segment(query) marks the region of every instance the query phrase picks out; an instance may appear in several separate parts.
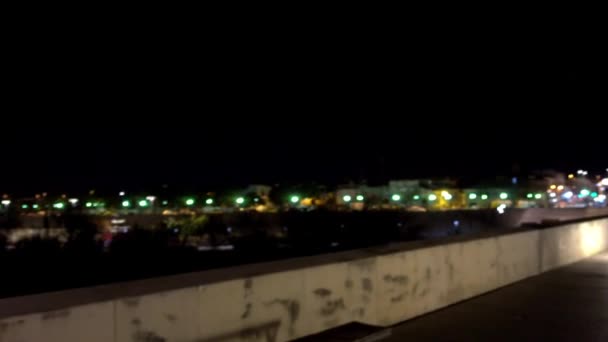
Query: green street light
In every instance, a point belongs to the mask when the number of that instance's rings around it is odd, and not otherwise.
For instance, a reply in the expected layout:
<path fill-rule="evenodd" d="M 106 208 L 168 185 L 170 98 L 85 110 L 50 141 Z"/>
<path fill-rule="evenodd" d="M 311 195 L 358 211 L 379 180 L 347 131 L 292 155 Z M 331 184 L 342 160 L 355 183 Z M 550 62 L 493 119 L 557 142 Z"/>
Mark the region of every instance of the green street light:
<path fill-rule="evenodd" d="M 589 195 L 593 198 L 594 198 L 598 197 L 598 193 L 597 192 L 593 192 Z"/>
<path fill-rule="evenodd" d="M 499 194 L 499 198 L 503 200 L 506 200 L 508 198 L 508 194 L 505 192 L 503 192 Z"/>
<path fill-rule="evenodd" d="M 533 198 L 535 196 L 531 193 L 528 193 L 526 197 L 529 199 Z"/>
<path fill-rule="evenodd" d="M 39 208 L 38 204 L 33 204 L 32 207 L 34 209 L 38 209 Z"/>
<path fill-rule="evenodd" d="M 357 201 L 362 201 L 364 200 L 364 196 L 362 195 L 357 195 L 356 198 Z"/>
<path fill-rule="evenodd" d="M 239 197 L 237 198 L 236 198 L 235 202 L 240 205 L 241 203 L 242 205 L 245 201 L 246 200 L 242 197 Z"/>
<path fill-rule="evenodd" d="M 300 200 L 299 196 L 294 196 L 296 195 L 290 197 L 290 202 L 294 204 L 298 203 Z"/>
<path fill-rule="evenodd" d="M 128 200 L 124 200 L 123 202 L 122 200 L 122 207 L 130 207 L 130 202 Z"/>
<path fill-rule="evenodd" d="M 195 200 L 193 198 L 190 198 L 186 199 L 185 203 L 187 206 L 191 206 L 195 204 Z"/>
<path fill-rule="evenodd" d="M 168 201 L 167 200 L 163 200 L 165 201 L 162 201 L 162 205 L 164 206 L 168 205 Z"/>
<path fill-rule="evenodd" d="M 148 206 L 148 202 L 145 200 L 140 200 L 138 203 L 140 207 L 146 207 Z"/>
<path fill-rule="evenodd" d="M 350 202 L 352 199 L 353 198 L 349 195 L 344 195 L 343 197 L 343 201 L 346 202 Z"/>
<path fill-rule="evenodd" d="M 94 205 L 90 202 L 86 202 L 85 205 L 88 209 L 89 208 L 93 206 Z"/>
<path fill-rule="evenodd" d="M 428 196 L 428 200 L 433 201 L 437 200 L 437 196 L 435 194 L 431 194 Z"/>
<path fill-rule="evenodd" d="M 414 195 L 413 198 L 415 200 L 420 200 L 420 195 Z"/>
<path fill-rule="evenodd" d="M 539 193 L 538 193 L 534 195 L 535 199 L 541 199 L 542 197 L 543 196 Z"/>
<path fill-rule="evenodd" d="M 60 202 L 53 204 L 53 207 L 57 209 L 62 209 L 64 208 L 64 204 Z"/>
<path fill-rule="evenodd" d="M 469 199 L 474 200 L 477 198 L 477 194 L 475 193 L 470 193 L 468 197 Z"/>
<path fill-rule="evenodd" d="M 488 199 L 488 195 L 486 194 L 482 194 L 481 197 L 482 200 L 487 200 Z"/>
<path fill-rule="evenodd" d="M 205 203 L 208 205 L 214 204 L 212 203 L 214 202 L 212 198 L 208 198 L 209 199 L 206 199 Z"/>
<path fill-rule="evenodd" d="M 23 209 L 27 209 L 30 207 L 26 204 L 22 204 L 21 208 Z"/>
<path fill-rule="evenodd" d="M 398 194 L 394 194 L 391 196 L 391 200 L 396 202 L 401 200 L 401 196 Z"/>

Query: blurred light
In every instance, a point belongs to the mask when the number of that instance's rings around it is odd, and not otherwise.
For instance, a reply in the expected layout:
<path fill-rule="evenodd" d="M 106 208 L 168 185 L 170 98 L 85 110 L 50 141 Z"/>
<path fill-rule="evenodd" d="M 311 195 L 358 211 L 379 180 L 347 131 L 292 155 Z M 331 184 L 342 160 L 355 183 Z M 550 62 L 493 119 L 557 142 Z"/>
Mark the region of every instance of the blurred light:
<path fill-rule="evenodd" d="M 574 174 L 569 174 L 568 177 L 568 179 L 573 179 L 574 178 Z"/>
<path fill-rule="evenodd" d="M 550 189 L 555 189 L 558 187 L 554 184 L 550 186 Z"/>
<path fill-rule="evenodd" d="M 77 204 L 79 200 L 75 198 L 71 198 L 67 201 L 73 205 L 76 205 Z"/>
<path fill-rule="evenodd" d="M 168 201 L 164 200 L 163 202 L 162 200 L 162 205 L 164 206 L 168 205 Z"/>
<path fill-rule="evenodd" d="M 588 189 L 582 189 L 580 192 L 580 196 L 583 197 L 589 196 L 590 192 Z"/>
<path fill-rule="evenodd" d="M 154 202 L 156 199 L 156 197 L 154 196 L 147 196 L 146 199 L 147 200 L 150 202 Z"/>
<path fill-rule="evenodd" d="M 562 195 L 562 196 L 567 199 L 568 199 L 572 198 L 574 194 L 573 193 L 572 191 L 568 191 L 566 192 Z"/>
<path fill-rule="evenodd" d="M 473 193 L 470 193 L 468 197 L 470 198 L 468 199 L 475 200 L 477 198 L 477 194 Z"/>
<path fill-rule="evenodd" d="M 508 194 L 505 192 L 503 192 L 499 194 L 499 198 L 503 200 L 506 200 L 508 198 Z"/>
<path fill-rule="evenodd" d="M 499 214 L 504 214 L 506 206 L 505 204 L 502 204 L 497 207 L 497 210 Z"/>
<path fill-rule="evenodd" d="M 538 193 L 534 195 L 535 199 L 541 199 L 542 197 L 543 196 L 539 193 Z"/>
<path fill-rule="evenodd" d="M 357 195 L 356 198 L 357 201 L 362 201 L 364 200 L 364 196 L 362 195 Z"/>
<path fill-rule="evenodd" d="M 548 195 L 551 197 L 552 197 L 552 198 L 557 196 L 556 193 L 552 192 Z"/>
<path fill-rule="evenodd" d="M 591 192 L 590 196 L 593 198 L 596 198 L 598 195 L 598 193 L 596 192 Z"/>
<path fill-rule="evenodd" d="M 526 197 L 529 199 L 533 198 L 535 196 L 531 193 L 528 193 Z"/>
<path fill-rule="evenodd" d="M 605 178 L 600 181 L 600 185 L 604 186 L 608 186 L 608 178 Z"/>
<path fill-rule="evenodd" d="M 34 209 L 38 209 L 39 208 L 38 204 L 33 204 L 32 207 Z"/>
<path fill-rule="evenodd" d="M 488 195 L 486 194 L 482 194 L 481 197 L 482 200 L 487 200 L 488 199 Z"/>
<path fill-rule="evenodd" d="M 147 207 L 148 205 L 148 201 L 144 200 L 140 200 L 138 203 L 139 206 L 142 207 Z"/>
<path fill-rule="evenodd" d="M 343 197 L 343 201 L 346 202 L 350 202 L 352 199 L 353 198 L 349 195 L 344 195 Z"/>
<path fill-rule="evenodd" d="M 119 191 L 119 196 L 124 196 L 125 194 L 124 190 L 123 192 L 122 190 L 120 193 Z"/>
<path fill-rule="evenodd" d="M 512 177 L 512 184 L 516 185 L 518 182 L 518 181 L 517 177 Z"/>
<path fill-rule="evenodd" d="M 295 204 L 299 202 L 300 200 L 299 196 L 291 196 L 290 201 L 291 203 Z"/>
<path fill-rule="evenodd" d="M 21 208 L 23 209 L 27 209 L 30 207 L 26 204 L 22 204 Z"/>
<path fill-rule="evenodd" d="M 92 207 L 92 203 L 90 202 L 86 202 L 85 206 L 88 208 Z"/>
<path fill-rule="evenodd" d="M 435 201 L 437 198 L 438 197 L 434 194 L 430 194 L 428 197 L 428 200 L 433 201 Z"/>
<path fill-rule="evenodd" d="M 53 207 L 57 209 L 62 209 L 64 208 L 64 204 L 62 202 L 58 202 L 58 203 L 53 204 Z"/>
<path fill-rule="evenodd" d="M 401 197 L 399 194 L 393 194 L 391 197 L 392 200 L 395 201 L 400 201 Z"/>
<path fill-rule="evenodd" d="M 242 197 L 239 197 L 234 201 L 238 204 L 243 204 L 245 201 L 246 200 Z"/>
<path fill-rule="evenodd" d="M 460 225 L 460 221 L 458 220 L 454 220 L 453 222 L 453 226 L 456 227 L 458 227 Z"/>
<path fill-rule="evenodd" d="M 3 205 L 7 206 L 11 204 L 11 201 L 9 200 L 2 200 L 0 203 Z"/>
<path fill-rule="evenodd" d="M 583 170 L 579 170 L 578 169 L 577 174 L 581 174 L 581 175 L 585 172 Z"/>
<path fill-rule="evenodd" d="M 452 199 L 453 197 L 450 193 L 446 191 L 442 191 L 441 194 L 444 199 L 448 201 Z"/>
<path fill-rule="evenodd" d="M 214 204 L 212 203 L 214 202 L 212 198 L 208 198 L 209 199 L 206 199 L 205 203 L 208 205 Z"/>
<path fill-rule="evenodd" d="M 597 197 L 593 199 L 595 200 L 593 201 L 600 202 L 604 202 L 606 199 L 606 195 L 602 194 Z"/>
<path fill-rule="evenodd" d="M 194 205 L 195 201 L 193 198 L 188 198 L 187 200 L 186 198 L 185 204 L 189 206 L 190 206 Z"/>
<path fill-rule="evenodd" d="M 420 196 L 418 195 L 414 195 L 413 198 L 415 200 L 420 200 Z"/>
<path fill-rule="evenodd" d="M 128 200 L 124 200 L 123 202 L 122 200 L 122 206 L 124 207 L 128 207 L 130 206 L 130 202 Z"/>
<path fill-rule="evenodd" d="M 562 191 L 564 188 L 564 186 L 563 185 L 559 185 L 557 188 L 558 191 Z"/>

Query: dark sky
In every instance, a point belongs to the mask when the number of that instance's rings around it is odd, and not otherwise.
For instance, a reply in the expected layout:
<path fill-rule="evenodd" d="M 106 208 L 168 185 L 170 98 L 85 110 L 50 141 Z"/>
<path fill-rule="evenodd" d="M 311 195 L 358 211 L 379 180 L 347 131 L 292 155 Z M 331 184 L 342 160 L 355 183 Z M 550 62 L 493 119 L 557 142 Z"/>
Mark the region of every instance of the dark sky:
<path fill-rule="evenodd" d="M 546 32 L 521 36 L 460 34 L 451 32 L 394 34 L 336 29 L 331 31 L 207 33 L 198 37 L 150 33 L 87 36 L 80 39 L 46 36 L 17 43 L 5 65 L 1 141 L 0 191 L 74 191 L 97 187 L 115 188 L 154 187 L 164 183 L 180 186 L 218 187 L 251 183 L 318 181 L 331 183 L 365 179 L 373 182 L 393 178 L 454 175 L 465 176 L 509 174 L 516 163 L 524 170 L 543 168 L 604 170 L 608 165 L 605 151 L 606 117 L 605 96 L 606 64 L 599 45 L 573 32 Z"/>

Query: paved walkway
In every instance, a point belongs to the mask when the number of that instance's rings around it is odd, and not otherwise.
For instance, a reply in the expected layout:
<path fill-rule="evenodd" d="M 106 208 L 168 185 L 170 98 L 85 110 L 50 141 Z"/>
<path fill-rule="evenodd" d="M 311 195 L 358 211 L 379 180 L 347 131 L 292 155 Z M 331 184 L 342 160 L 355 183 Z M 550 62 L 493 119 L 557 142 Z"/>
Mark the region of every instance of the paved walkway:
<path fill-rule="evenodd" d="M 579 341 L 608 341 L 608 252 L 577 263 L 528 279 L 481 296 L 420 317 L 393 327 L 391 337 L 381 341 Z"/>

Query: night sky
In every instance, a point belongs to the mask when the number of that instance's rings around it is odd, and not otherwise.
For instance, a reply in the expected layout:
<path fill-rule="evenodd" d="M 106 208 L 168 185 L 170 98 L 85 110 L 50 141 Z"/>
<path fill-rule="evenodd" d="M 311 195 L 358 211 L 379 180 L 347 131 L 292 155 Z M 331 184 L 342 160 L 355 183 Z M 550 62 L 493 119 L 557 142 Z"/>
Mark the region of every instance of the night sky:
<path fill-rule="evenodd" d="M 573 34 L 514 37 L 464 37 L 445 33 L 436 37 L 403 36 L 337 32 L 289 35 L 239 35 L 232 38 L 193 40 L 165 37 L 94 41 L 74 47 L 73 42 L 40 40 L 12 53 L 5 84 L 1 137 L 0 192 L 80 191 L 92 188 L 151 188 L 166 184 L 183 187 L 218 188 L 252 183 L 303 182 L 312 181 L 334 183 L 367 180 L 372 183 L 394 178 L 437 176 L 477 176 L 510 175 L 515 164 L 523 171 L 541 168 L 604 170 L 608 165 L 606 156 L 605 89 L 606 69 L 599 47 Z"/>

